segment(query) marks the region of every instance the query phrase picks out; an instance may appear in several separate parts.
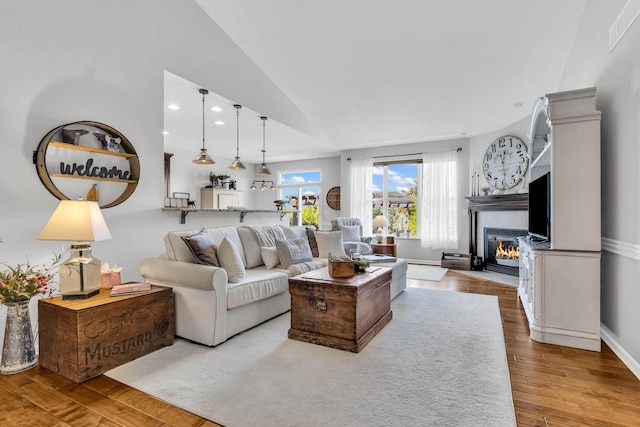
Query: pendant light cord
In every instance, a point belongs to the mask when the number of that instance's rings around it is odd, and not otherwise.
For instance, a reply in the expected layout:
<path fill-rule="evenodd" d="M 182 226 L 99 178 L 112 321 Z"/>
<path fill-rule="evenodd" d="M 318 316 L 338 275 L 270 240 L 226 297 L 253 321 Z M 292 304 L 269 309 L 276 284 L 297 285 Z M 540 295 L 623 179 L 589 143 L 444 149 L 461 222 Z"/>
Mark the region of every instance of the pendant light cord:
<path fill-rule="evenodd" d="M 263 120 L 263 143 L 262 154 L 263 160 L 262 164 L 265 165 L 265 156 L 266 150 L 265 141 L 266 123 L 267 117 L 264 117 L 264 116 L 260 118 Z"/>
<path fill-rule="evenodd" d="M 203 139 L 202 137 L 203 143 L 203 144 L 202 148 L 205 149 L 205 94 L 203 91 L 202 102 L 202 119 L 203 117 L 202 124 L 202 131 Z"/>
<path fill-rule="evenodd" d="M 236 159 L 239 159 L 239 110 L 241 107 L 241 105 L 237 105 L 237 104 L 233 106 L 236 108 L 236 112 L 237 132 L 237 136 L 236 155 Z"/>

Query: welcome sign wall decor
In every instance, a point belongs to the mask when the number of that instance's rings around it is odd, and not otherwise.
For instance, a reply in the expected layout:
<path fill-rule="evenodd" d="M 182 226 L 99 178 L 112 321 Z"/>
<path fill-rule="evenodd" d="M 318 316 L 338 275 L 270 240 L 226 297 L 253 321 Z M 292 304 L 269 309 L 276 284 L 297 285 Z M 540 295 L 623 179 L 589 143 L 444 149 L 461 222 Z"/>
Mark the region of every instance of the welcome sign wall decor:
<path fill-rule="evenodd" d="M 85 198 L 93 188 L 92 196 L 97 197 L 99 205 L 103 208 L 115 206 L 125 201 L 134 191 L 138 183 L 140 169 L 138 157 L 134 148 L 128 139 L 117 130 L 105 124 L 91 121 L 80 121 L 57 127 L 46 134 L 35 151 L 33 160 L 40 179 L 49 192 L 60 200 Z"/>

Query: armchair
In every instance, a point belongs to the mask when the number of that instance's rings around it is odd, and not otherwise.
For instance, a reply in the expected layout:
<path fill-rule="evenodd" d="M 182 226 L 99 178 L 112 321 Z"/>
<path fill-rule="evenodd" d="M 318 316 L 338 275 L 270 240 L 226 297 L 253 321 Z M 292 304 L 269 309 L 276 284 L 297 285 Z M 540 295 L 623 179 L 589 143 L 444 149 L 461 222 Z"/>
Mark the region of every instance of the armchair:
<path fill-rule="evenodd" d="M 372 254 L 372 250 L 371 246 L 372 236 L 363 236 L 364 232 L 360 218 L 350 217 L 337 217 L 331 221 L 332 226 L 332 230 L 341 230 L 343 233 L 343 240 L 345 251 L 359 252 L 364 255 Z"/>

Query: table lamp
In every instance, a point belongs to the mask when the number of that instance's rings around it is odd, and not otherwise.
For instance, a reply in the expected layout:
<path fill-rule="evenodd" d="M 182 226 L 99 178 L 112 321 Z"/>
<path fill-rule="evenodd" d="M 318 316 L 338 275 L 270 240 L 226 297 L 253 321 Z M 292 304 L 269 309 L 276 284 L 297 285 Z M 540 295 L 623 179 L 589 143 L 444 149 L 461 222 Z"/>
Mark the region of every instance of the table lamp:
<path fill-rule="evenodd" d="M 373 221 L 373 225 L 376 229 L 376 238 L 378 243 L 381 243 L 383 239 L 383 227 L 388 227 L 389 225 L 388 221 L 387 220 L 384 215 L 380 214 L 375 217 Z"/>
<path fill-rule="evenodd" d="M 52 240 L 75 241 L 70 247 L 70 257 L 60 267 L 60 290 L 63 299 L 86 299 L 98 293 L 101 283 L 101 261 L 92 257 L 91 246 L 87 242 L 107 240 L 112 238 L 97 202 L 80 200 L 61 200 L 58 206 L 43 229 L 38 237 L 39 240 Z"/>

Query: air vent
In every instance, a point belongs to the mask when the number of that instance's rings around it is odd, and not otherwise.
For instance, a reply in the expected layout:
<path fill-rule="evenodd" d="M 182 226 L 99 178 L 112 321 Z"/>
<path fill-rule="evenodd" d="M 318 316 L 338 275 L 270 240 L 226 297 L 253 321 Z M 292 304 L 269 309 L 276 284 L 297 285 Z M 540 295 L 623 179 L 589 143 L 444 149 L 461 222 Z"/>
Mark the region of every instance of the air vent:
<path fill-rule="evenodd" d="M 610 28 L 609 33 L 609 37 L 610 51 L 613 50 L 616 45 L 631 26 L 635 20 L 640 14 L 640 0 L 629 0 L 625 5 Z"/>

